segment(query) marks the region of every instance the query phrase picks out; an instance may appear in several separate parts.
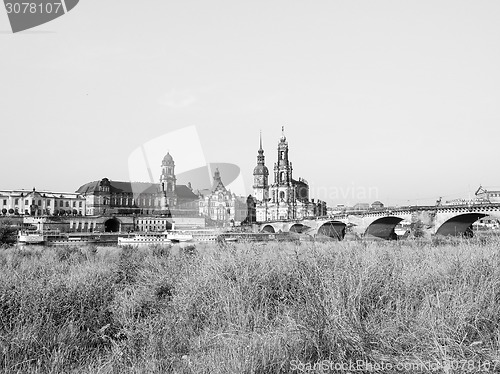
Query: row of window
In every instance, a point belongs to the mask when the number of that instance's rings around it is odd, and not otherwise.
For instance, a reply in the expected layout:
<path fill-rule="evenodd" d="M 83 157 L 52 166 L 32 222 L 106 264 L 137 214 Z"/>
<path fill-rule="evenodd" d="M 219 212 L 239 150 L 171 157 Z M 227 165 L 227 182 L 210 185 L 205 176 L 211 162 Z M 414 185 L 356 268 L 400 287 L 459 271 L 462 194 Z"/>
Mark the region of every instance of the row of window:
<path fill-rule="evenodd" d="M 114 197 L 109 199 L 105 198 L 103 200 L 103 204 L 107 204 L 109 200 L 110 201 L 112 205 L 127 206 L 131 205 L 135 205 L 136 203 L 136 199 L 132 198 L 122 198 Z M 157 199 L 142 199 L 142 206 L 155 206 L 159 204 L 159 200 Z M 137 202 L 138 203 L 140 204 L 140 198 Z"/>
<path fill-rule="evenodd" d="M 21 214 L 29 215 L 36 214 L 51 215 L 52 213 L 51 209 L 47 208 L 48 209 L 32 210 L 25 209 L 23 213 L 17 206 L 8 210 L 4 208 L 1 213 L 4 214 L 8 214 L 6 213 L 18 215 Z M 79 211 L 75 209 L 71 210 L 66 210 L 62 209 L 60 210 L 56 209 L 53 214 L 64 215 L 82 215 L 83 213 L 81 210 Z"/>
<path fill-rule="evenodd" d="M 59 201 L 59 205 L 60 207 L 67 206 L 65 207 L 70 207 L 70 205 L 69 201 L 64 202 L 63 200 Z M 37 202 L 37 206 L 42 206 L 42 200 L 38 200 L 38 201 L 33 200 L 33 203 Z M 14 205 L 19 205 L 19 199 L 17 198 L 15 199 L 14 200 Z M 7 199 L 3 199 L 3 204 L 4 206 L 8 205 L 8 201 Z M 46 206 L 51 206 L 51 200 L 46 200 Z M 24 200 L 24 205 L 30 205 L 28 199 Z M 72 207 L 76 207 L 76 201 L 72 201 Z M 79 201 L 78 207 L 79 205 L 80 209 L 83 205 L 82 201 Z M 55 206 L 57 206 L 57 202 L 55 202 Z"/>
<path fill-rule="evenodd" d="M 157 225 L 159 226 L 153 225 L 137 225 L 137 229 L 140 231 L 156 231 L 160 230 L 162 231 L 166 230 L 166 226 L 164 225 Z"/>
<path fill-rule="evenodd" d="M 139 220 L 138 223 L 141 224 L 163 224 L 167 221 L 163 220 Z"/>
<path fill-rule="evenodd" d="M 209 204 L 207 205 L 202 202 L 200 202 L 199 206 L 202 208 L 206 206 L 214 207 L 223 206 L 225 205 L 227 207 L 233 206 L 235 205 L 229 202 L 223 202 L 213 201 Z"/>
<path fill-rule="evenodd" d="M 73 223 L 72 221 L 70 224 L 70 229 L 79 229 L 83 228 L 87 229 L 88 228 L 92 228 L 96 229 L 97 227 L 97 223 L 95 222 L 81 222 L 77 221 Z"/>

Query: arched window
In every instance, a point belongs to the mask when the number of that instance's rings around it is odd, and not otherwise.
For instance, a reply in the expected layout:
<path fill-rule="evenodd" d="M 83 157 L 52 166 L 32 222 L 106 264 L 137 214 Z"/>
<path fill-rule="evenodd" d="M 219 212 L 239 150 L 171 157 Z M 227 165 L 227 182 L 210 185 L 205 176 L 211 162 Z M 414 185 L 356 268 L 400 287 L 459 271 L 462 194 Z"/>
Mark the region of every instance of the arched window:
<path fill-rule="evenodd" d="M 284 200 L 285 198 L 285 192 L 283 191 L 281 191 L 279 195 L 281 200 Z"/>

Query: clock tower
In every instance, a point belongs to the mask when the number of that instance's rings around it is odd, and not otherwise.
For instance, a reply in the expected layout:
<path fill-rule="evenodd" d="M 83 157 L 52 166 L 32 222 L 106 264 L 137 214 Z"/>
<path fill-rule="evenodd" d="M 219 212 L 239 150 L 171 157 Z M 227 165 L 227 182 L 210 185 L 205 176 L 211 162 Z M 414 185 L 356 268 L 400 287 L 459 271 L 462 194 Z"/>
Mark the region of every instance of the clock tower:
<path fill-rule="evenodd" d="M 160 194 L 161 200 L 160 204 L 162 210 L 167 210 L 171 207 L 176 206 L 177 202 L 176 195 L 176 186 L 175 165 L 174 161 L 171 155 L 167 153 L 162 162 L 161 169 L 162 167 L 162 173 L 160 177 Z"/>
<path fill-rule="evenodd" d="M 257 165 L 254 169 L 253 176 L 254 176 L 253 195 L 257 202 L 258 203 L 266 203 L 268 199 L 269 193 L 268 177 L 269 173 L 268 169 L 265 165 L 265 160 L 264 151 L 262 147 L 262 137 L 260 134 L 260 147 L 258 151 L 257 161 Z"/>

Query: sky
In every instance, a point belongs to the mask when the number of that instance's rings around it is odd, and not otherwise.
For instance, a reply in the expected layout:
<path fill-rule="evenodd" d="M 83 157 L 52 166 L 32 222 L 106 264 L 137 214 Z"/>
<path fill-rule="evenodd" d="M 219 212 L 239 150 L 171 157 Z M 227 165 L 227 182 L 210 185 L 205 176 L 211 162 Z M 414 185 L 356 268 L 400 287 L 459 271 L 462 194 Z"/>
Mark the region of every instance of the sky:
<path fill-rule="evenodd" d="M 130 158 L 144 145 L 167 137 L 164 153 L 171 150 L 178 170 L 186 170 L 191 149 L 199 162 L 237 164 L 246 194 L 251 193 L 260 130 L 268 168 L 272 170 L 283 125 L 288 142 L 294 178 L 303 177 L 310 183 L 310 197 L 327 201 L 329 205 L 381 201 L 387 205 L 420 205 L 434 203 L 437 199 L 468 198 L 480 186 L 499 186 L 498 155 L 500 132 L 500 1 L 356 1 L 292 1 L 180 1 L 82 0 L 71 12 L 49 23 L 13 35 L 5 10 L 0 7 L 0 189 L 33 188 L 69 192 L 88 182 L 106 177 L 112 180 L 130 180 Z M 178 137 L 185 129 L 195 130 L 196 137 Z"/>

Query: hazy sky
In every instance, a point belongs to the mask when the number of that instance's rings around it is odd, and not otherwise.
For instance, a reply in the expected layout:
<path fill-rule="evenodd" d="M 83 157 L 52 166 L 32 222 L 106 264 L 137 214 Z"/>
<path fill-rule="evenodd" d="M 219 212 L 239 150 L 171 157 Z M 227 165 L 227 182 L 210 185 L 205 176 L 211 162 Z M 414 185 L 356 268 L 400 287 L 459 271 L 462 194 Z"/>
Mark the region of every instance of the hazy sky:
<path fill-rule="evenodd" d="M 129 180 L 128 157 L 142 144 L 188 126 L 196 126 L 206 162 L 227 162 L 237 164 L 250 194 L 261 129 L 267 165 L 272 171 L 282 124 L 285 125 L 295 177 L 308 179 L 312 197 L 327 200 L 329 204 L 381 201 L 388 204 L 424 203 L 467 195 L 480 185 L 500 185 L 499 161 L 500 119 L 500 1 L 491 1 L 233 1 L 181 1 L 81 0 L 78 6 L 64 16 L 30 31 L 12 35 L 5 10 L 0 7 L 0 188 L 31 188 L 73 191 L 86 182 L 106 177 L 116 180 Z M 172 154 L 178 165 L 183 161 Z"/>

